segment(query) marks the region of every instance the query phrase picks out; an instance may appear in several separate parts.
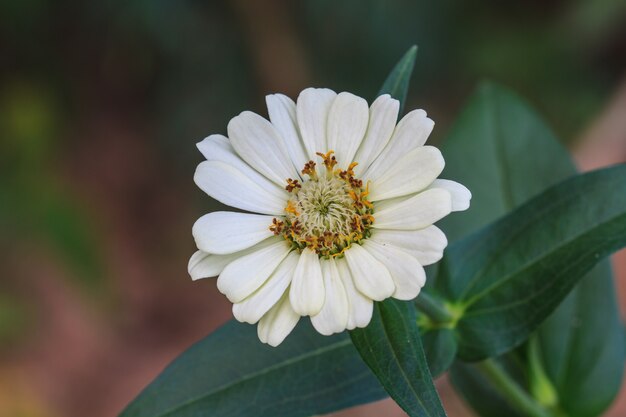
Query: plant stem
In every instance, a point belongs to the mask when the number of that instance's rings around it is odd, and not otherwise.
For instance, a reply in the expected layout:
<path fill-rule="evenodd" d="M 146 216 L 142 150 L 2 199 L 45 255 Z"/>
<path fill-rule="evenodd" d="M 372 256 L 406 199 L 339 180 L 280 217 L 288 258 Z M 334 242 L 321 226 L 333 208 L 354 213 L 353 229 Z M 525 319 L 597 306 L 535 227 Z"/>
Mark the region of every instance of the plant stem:
<path fill-rule="evenodd" d="M 540 404 L 550 409 L 555 409 L 558 404 L 558 396 L 555 389 L 547 375 L 543 366 L 538 339 L 537 335 L 533 335 L 529 340 L 527 346 L 527 359 L 529 366 L 529 373 L 530 391 Z"/>
<path fill-rule="evenodd" d="M 422 291 L 415 300 L 415 304 L 418 310 L 419 310 L 425 314 L 435 323 L 439 324 L 455 322 L 455 318 L 443 303 L 425 291 Z"/>
<path fill-rule="evenodd" d="M 509 403 L 509 404 L 529 417 L 551 417 L 550 412 L 540 405 L 531 397 L 491 358 L 478 364 L 477 367 L 481 372 L 492 384 L 493 388 L 497 390 Z"/>

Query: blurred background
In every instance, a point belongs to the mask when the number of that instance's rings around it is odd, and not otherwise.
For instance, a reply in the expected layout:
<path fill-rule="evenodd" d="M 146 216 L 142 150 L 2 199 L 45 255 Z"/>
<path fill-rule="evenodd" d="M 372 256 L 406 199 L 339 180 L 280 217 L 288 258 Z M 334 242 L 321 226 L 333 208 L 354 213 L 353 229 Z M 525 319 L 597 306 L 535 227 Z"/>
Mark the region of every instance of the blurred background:
<path fill-rule="evenodd" d="M 410 45 L 419 44 L 418 59 L 406 108 L 424 107 L 438 124 L 431 140 L 438 143 L 478 81 L 488 78 L 512 87 L 532 102 L 573 152 L 581 168 L 588 169 L 626 160 L 626 2 L 621 0 L 437 1 L 304 0 L 152 1 L 5 0 L 0 3 L 0 417 L 102 417 L 115 415 L 178 353 L 231 317 L 229 303 L 216 291 L 214 279 L 192 283 L 186 272 L 187 260 L 195 249 L 190 228 L 198 217 L 216 206 L 193 185 L 193 172 L 201 157 L 194 144 L 211 133 L 224 133 L 229 119 L 246 108 L 265 115 L 264 94 L 281 91 L 295 98 L 307 86 L 324 86 L 372 98 L 390 69 Z M 403 415 L 390 400 L 335 415 L 350 416 Z M 443 378 L 438 383 L 451 417 L 468 415 Z M 626 306 L 626 258 L 623 252 L 614 259 L 622 305 Z M 626 399 L 621 396 L 607 416 L 626 416 Z"/>

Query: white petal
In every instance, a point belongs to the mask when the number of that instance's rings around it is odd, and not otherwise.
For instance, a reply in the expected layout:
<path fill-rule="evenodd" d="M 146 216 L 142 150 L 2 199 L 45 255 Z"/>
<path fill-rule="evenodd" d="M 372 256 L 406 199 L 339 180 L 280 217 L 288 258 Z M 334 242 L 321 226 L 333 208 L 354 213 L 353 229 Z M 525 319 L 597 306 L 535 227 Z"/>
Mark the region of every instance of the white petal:
<path fill-rule="evenodd" d="M 384 230 L 377 229 L 373 230 L 369 240 L 382 244 L 396 247 L 408 253 L 417 259 L 421 265 L 429 265 L 438 261 L 442 258 L 444 250 L 448 242 L 446 236 L 440 229 L 435 226 L 430 226 L 420 230 Z"/>
<path fill-rule="evenodd" d="M 227 265 L 219 276 L 217 283 L 218 290 L 224 294 L 233 303 L 241 302 L 260 287 L 276 269 L 289 252 L 290 248 L 283 239 L 277 237 L 273 244 L 253 252 L 237 259 Z"/>
<path fill-rule="evenodd" d="M 347 92 L 342 92 L 337 95 L 330 108 L 327 125 L 327 132 L 328 150 L 334 150 L 336 158 L 341 168 L 346 168 L 352 162 L 364 136 L 367 128 L 369 116 L 368 106 L 366 100 Z"/>
<path fill-rule="evenodd" d="M 362 293 L 373 300 L 380 301 L 389 297 L 395 292 L 395 286 L 392 278 L 389 272 L 385 266 L 362 247 L 357 244 L 353 244 L 344 254 L 356 287 Z"/>
<path fill-rule="evenodd" d="M 454 181 L 442 179 L 436 179 L 428 188 L 430 189 L 435 188 L 439 188 L 447 190 L 451 194 L 452 202 L 452 211 L 463 211 L 469 208 L 472 195 L 470 191 L 466 187 L 459 183 Z"/>
<path fill-rule="evenodd" d="M 243 250 L 256 244 L 273 235 L 269 228 L 274 217 L 254 214 L 227 212 L 221 212 L 213 212 L 200 217 L 193 226 L 192 231 L 197 247 L 202 251 L 217 254 L 227 254 Z"/>
<path fill-rule="evenodd" d="M 306 157 L 304 145 L 300 137 L 296 116 L 296 104 L 288 97 L 281 94 L 266 95 L 266 102 L 270 120 L 284 139 L 285 144 L 290 157 L 295 169 L 299 173 L 306 163 L 311 158 Z"/>
<path fill-rule="evenodd" d="M 372 104 L 369 111 L 369 119 L 367 131 L 354 159 L 359 163 L 354 169 L 356 176 L 360 177 L 381 152 L 389 141 L 396 125 L 399 109 L 399 101 L 392 98 L 387 93 L 378 97 Z"/>
<path fill-rule="evenodd" d="M 232 145 L 235 150 L 249 165 L 281 187 L 285 185 L 288 178 L 297 178 L 298 175 L 285 148 L 286 146 L 282 137 L 271 123 L 262 117 L 252 112 L 246 111 L 230 120 L 228 127 L 228 134 Z"/>
<path fill-rule="evenodd" d="M 375 212 L 375 220 L 372 227 L 379 229 L 408 230 L 422 229 L 434 223 L 447 215 L 451 212 L 451 197 L 448 191 L 441 189 L 432 189 L 425 191 Z"/>
<path fill-rule="evenodd" d="M 283 213 L 288 197 L 287 192 L 279 188 L 273 183 L 247 166 L 235 166 L 219 161 L 204 161 L 199 164 L 194 175 L 194 180 L 198 187 L 210 196 L 224 204 L 244 210 L 266 214 L 279 215 Z"/>
<path fill-rule="evenodd" d="M 368 239 L 362 246 L 388 269 L 394 282 L 395 286 L 394 298 L 402 300 L 410 300 L 416 297 L 425 283 L 426 277 L 425 272 L 423 268 L 416 259 L 407 253 L 395 247 L 382 245 Z"/>
<path fill-rule="evenodd" d="M 230 143 L 229 139 L 222 135 L 216 134 L 207 137 L 196 145 L 203 155 L 208 161 L 215 160 L 223 162 L 235 166 L 247 165 L 236 153 Z"/>
<path fill-rule="evenodd" d="M 193 280 L 218 276 L 227 265 L 235 260 L 248 254 L 268 246 L 277 242 L 279 240 L 269 238 L 251 247 L 241 251 L 225 255 L 219 255 L 207 253 L 200 250 L 193 254 L 189 261 L 188 267 L 188 271 Z"/>
<path fill-rule="evenodd" d="M 279 345 L 295 327 L 300 317 L 297 313 L 294 312 L 290 304 L 286 292 L 279 302 L 267 313 L 263 317 L 258 324 L 257 331 L 259 339 L 263 342 L 275 347 Z"/>
<path fill-rule="evenodd" d="M 349 311 L 348 320 L 346 328 L 350 330 L 358 327 L 362 328 L 368 325 L 371 319 L 373 311 L 373 301 L 359 292 L 355 286 L 354 282 L 347 263 L 345 259 L 341 258 L 336 261 L 338 271 L 344 285 L 349 305 Z"/>
<path fill-rule="evenodd" d="M 375 201 L 408 195 L 423 190 L 433 182 L 443 170 L 445 163 L 440 151 L 436 148 L 431 146 L 422 146 L 414 149 L 399 159 L 397 163 L 390 167 L 390 169 L 379 177 L 376 181 L 371 183 L 369 199 Z"/>
<path fill-rule="evenodd" d="M 227 264 L 236 258 L 231 255 L 229 256 L 221 256 L 222 259 L 214 259 L 218 255 L 213 255 L 197 250 L 191 257 L 188 264 L 188 272 L 192 279 L 193 280 L 204 278 L 216 277 Z"/>
<path fill-rule="evenodd" d="M 291 282 L 299 257 L 297 253 L 292 251 L 281 263 L 268 279 L 258 290 L 241 302 L 233 304 L 233 313 L 235 318 L 239 321 L 253 324 L 260 320 L 263 315 L 273 306 L 277 303 Z"/>
<path fill-rule="evenodd" d="M 222 138 L 226 139 L 227 142 L 229 140 L 221 135 L 210 135 L 202 141 L 196 144 L 197 147 L 204 157 L 207 159 L 212 156 L 214 146 L 218 148 Z"/>
<path fill-rule="evenodd" d="M 307 155 L 308 159 L 314 159 L 316 151 L 324 153 L 328 151 L 326 132 L 328 115 L 330 107 L 336 96 L 335 92 L 329 89 L 321 89 L 309 88 L 302 91 L 297 100 L 296 112 L 298 124 Z"/>
<path fill-rule="evenodd" d="M 434 127 L 434 122 L 427 117 L 426 113 L 422 110 L 415 110 L 405 115 L 398 124 L 391 139 L 378 158 L 370 166 L 363 176 L 364 181 L 370 180 L 375 181 L 391 168 L 403 155 L 418 147 L 423 145 Z"/>
<path fill-rule="evenodd" d="M 345 330 L 348 322 L 349 306 L 346 293 L 334 259 L 321 260 L 321 267 L 324 281 L 325 293 L 325 299 L 324 304 L 320 312 L 316 315 L 311 317 L 311 321 L 315 329 L 323 335 L 328 335 L 341 332 Z"/>
<path fill-rule="evenodd" d="M 270 197 L 278 197 L 281 201 L 285 201 L 289 198 L 282 186 L 278 187 L 268 180 L 239 157 L 227 138 L 222 135 L 211 135 L 196 145 L 208 161 L 218 161 L 234 167 L 253 182 L 260 186 Z M 216 179 L 206 176 L 194 178 L 202 190 L 202 187 L 199 182 L 206 183 L 212 188 L 218 186 L 210 183 Z M 248 209 L 231 204 L 229 205 L 251 211 L 259 211 L 261 210 Z M 236 201 L 240 200 L 241 197 L 234 196 Z M 197 176 L 200 169 L 201 162 L 196 173 Z M 274 214 L 282 213 L 282 209 L 279 212 Z"/>
<path fill-rule="evenodd" d="M 319 257 L 312 249 L 305 249 L 300 255 L 299 261 L 294 273 L 289 296 L 291 304 L 294 310 L 302 316 L 318 314 L 323 307 L 325 296 L 324 284 Z"/>

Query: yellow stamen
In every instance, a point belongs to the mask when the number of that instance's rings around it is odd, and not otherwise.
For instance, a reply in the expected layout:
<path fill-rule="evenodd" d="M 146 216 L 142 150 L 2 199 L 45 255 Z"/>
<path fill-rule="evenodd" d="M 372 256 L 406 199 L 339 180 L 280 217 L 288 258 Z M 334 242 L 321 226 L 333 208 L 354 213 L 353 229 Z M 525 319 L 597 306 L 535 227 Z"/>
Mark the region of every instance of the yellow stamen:
<path fill-rule="evenodd" d="M 296 216 L 299 216 L 299 214 L 296 208 L 295 203 L 291 200 L 289 200 L 287 205 L 284 210 L 288 213 L 290 213 Z"/>
<path fill-rule="evenodd" d="M 287 181 L 287 185 L 285 188 L 287 191 L 291 193 L 293 191 L 297 188 L 301 188 L 301 185 L 297 179 L 293 180 L 295 179 L 288 178 Z"/>
<path fill-rule="evenodd" d="M 311 179 L 315 179 L 317 178 L 317 174 L 315 169 L 316 163 L 311 160 L 304 164 L 305 165 L 302 171 L 301 171 L 303 175 L 308 175 Z"/>
<path fill-rule="evenodd" d="M 326 154 L 324 154 L 320 152 L 316 152 L 316 154 L 322 158 L 324 164 L 327 169 L 328 170 L 332 172 L 333 167 L 337 164 L 337 162 L 335 156 L 331 156 L 334 152 L 333 150 L 329 150 Z"/>

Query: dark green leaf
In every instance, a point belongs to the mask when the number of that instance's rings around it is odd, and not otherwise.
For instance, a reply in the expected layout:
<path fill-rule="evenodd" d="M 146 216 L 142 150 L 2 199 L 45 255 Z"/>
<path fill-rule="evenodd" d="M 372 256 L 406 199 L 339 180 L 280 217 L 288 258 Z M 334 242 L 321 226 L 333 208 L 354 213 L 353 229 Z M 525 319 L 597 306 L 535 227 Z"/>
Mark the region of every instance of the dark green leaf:
<path fill-rule="evenodd" d="M 605 256 L 626 245 L 626 164 L 574 177 L 550 189 L 500 220 L 450 247 L 443 261 L 438 288 L 464 312 L 457 325 L 460 356 L 465 359 L 476 360 L 500 354 L 522 343 L 529 335 L 558 305 L 580 279 L 587 272 Z"/>
<path fill-rule="evenodd" d="M 377 400 L 386 396 L 379 383 L 356 353 L 349 338 L 345 334 L 328 337 L 323 337 L 316 333 L 307 322 L 302 321 L 288 338 L 277 349 L 259 343 L 255 327 L 231 321 L 183 353 L 122 412 L 121 417 L 167 417 L 198 416 L 227 417 L 283 417 L 312 416 L 331 412 L 354 405 Z"/>
<path fill-rule="evenodd" d="M 379 95 L 388 94 L 400 101 L 400 109 L 399 114 L 402 114 L 402 112 L 407 94 L 410 80 L 414 68 L 417 51 L 417 46 L 414 45 L 409 49 L 396 65 L 388 76 L 379 92 Z"/>
<path fill-rule="evenodd" d="M 443 409 L 432 380 L 423 350 L 417 326 L 414 306 L 411 303 L 390 299 L 375 304 L 373 317 L 370 323 L 366 328 L 354 330 L 350 332 L 351 337 L 361 356 L 376 375 L 391 397 L 412 417 L 429 417 L 446 415 Z"/>
<path fill-rule="evenodd" d="M 515 410 L 485 376 L 478 371 L 476 365 L 461 362 L 457 362 L 450 370 L 450 377 L 453 385 L 467 403 L 482 417 L 526 417 L 520 412 Z M 506 358 L 498 359 L 497 362 L 514 380 L 523 381 L 522 369 L 517 368 L 512 360 L 512 355 L 507 355 Z"/>
<path fill-rule="evenodd" d="M 435 329 L 429 330 L 422 333 L 421 337 L 428 365 L 434 379 L 449 369 L 455 359 L 457 351 L 457 344 L 453 330 L 448 328 Z"/>

